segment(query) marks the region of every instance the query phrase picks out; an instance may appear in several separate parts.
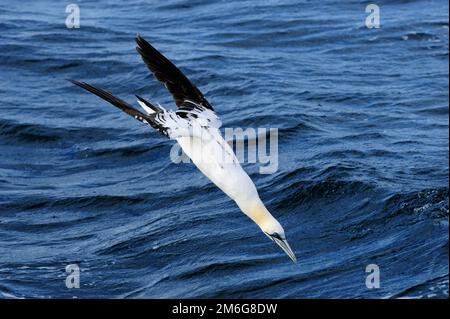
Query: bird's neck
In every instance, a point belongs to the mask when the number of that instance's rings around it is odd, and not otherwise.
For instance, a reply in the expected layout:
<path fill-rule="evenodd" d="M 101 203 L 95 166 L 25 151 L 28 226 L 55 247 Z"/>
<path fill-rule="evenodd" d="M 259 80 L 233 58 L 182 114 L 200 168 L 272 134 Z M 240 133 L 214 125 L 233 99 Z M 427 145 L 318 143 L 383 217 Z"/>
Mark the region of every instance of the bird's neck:
<path fill-rule="evenodd" d="M 259 198 L 254 200 L 248 201 L 242 204 L 238 204 L 242 211 L 249 217 L 259 226 L 264 230 L 266 228 L 265 226 L 274 220 L 274 218 L 267 209 Z"/>

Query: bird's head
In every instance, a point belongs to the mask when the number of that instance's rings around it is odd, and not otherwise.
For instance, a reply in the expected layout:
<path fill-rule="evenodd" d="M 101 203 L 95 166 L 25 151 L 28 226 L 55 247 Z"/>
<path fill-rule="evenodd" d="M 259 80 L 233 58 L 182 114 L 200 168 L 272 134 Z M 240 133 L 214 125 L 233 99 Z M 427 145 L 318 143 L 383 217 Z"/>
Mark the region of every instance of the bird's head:
<path fill-rule="evenodd" d="M 265 235 L 266 235 L 274 242 L 290 257 L 293 262 L 297 262 L 296 257 L 294 253 L 288 243 L 286 239 L 285 233 L 283 228 L 280 224 L 276 219 L 272 217 L 273 220 L 266 223 L 261 227 Z"/>
<path fill-rule="evenodd" d="M 296 257 L 294 253 L 288 243 L 286 239 L 285 233 L 283 228 L 279 222 L 274 218 L 262 203 L 258 203 L 247 208 L 244 212 L 260 227 L 264 234 L 268 237 L 274 242 L 290 257 L 293 262 L 297 262 Z"/>

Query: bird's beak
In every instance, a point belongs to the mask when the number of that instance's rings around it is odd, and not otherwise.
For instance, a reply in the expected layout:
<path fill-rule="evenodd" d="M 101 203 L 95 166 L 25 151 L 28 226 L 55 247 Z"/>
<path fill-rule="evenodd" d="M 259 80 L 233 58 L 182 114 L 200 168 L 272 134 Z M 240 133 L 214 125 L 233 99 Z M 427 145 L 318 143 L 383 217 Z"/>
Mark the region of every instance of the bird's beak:
<path fill-rule="evenodd" d="M 283 249 L 283 250 L 291 259 L 295 264 L 297 261 L 296 257 L 294 253 L 286 240 L 282 240 L 274 237 L 272 237 L 273 241 L 279 246 Z"/>

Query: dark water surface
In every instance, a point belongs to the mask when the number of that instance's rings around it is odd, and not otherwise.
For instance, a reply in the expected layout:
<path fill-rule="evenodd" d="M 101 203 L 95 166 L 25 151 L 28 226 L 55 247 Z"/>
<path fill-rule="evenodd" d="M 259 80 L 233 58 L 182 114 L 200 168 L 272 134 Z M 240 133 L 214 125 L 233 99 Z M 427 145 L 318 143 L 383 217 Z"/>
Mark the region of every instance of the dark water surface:
<path fill-rule="evenodd" d="M 369 29 L 364 25 L 366 1 L 165 1 L 78 1 L 81 11 L 81 29 L 65 28 L 67 1 L 0 1 L 0 297 L 72 298 L 103 297 L 115 298 L 206 297 L 309 298 L 448 297 L 448 40 L 448 1 L 377 1 L 381 9 L 381 29 Z M 224 127 L 275 127 L 279 129 L 279 168 L 275 174 L 260 175 L 256 164 L 244 164 L 270 211 L 281 221 L 300 262 L 294 264 L 220 191 L 190 164 L 173 164 L 168 156 L 173 142 L 64 80 L 77 78 L 104 87 L 132 103 L 136 93 L 167 106 L 173 105 L 169 94 L 149 73 L 134 49 L 134 36 L 140 33 L 176 63 L 200 87 L 223 120 Z M 67 289 L 65 266 L 77 263 L 81 269 L 81 289 Z M 370 263 L 380 267 L 381 288 L 367 289 L 365 268 Z"/>

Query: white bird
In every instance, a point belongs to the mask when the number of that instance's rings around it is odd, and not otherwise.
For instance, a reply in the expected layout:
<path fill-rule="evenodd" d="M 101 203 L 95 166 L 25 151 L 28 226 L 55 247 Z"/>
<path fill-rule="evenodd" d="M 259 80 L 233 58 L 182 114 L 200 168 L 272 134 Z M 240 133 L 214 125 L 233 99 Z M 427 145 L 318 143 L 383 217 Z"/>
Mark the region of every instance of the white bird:
<path fill-rule="evenodd" d="M 186 155 L 190 157 L 199 170 L 227 195 L 234 200 L 243 213 L 253 220 L 268 237 L 282 248 L 285 253 L 296 263 L 296 258 L 286 239 L 284 229 L 267 209 L 261 200 L 254 184 L 239 163 L 232 149 L 222 136 L 220 130 L 221 123 L 213 108 L 200 91 L 178 68 L 138 34 L 136 39 L 137 45 L 136 49 L 149 69 L 159 81 L 161 81 L 172 95 L 178 108 L 177 111 L 167 110 L 160 106 L 154 105 L 137 95 L 138 102 L 144 110 L 145 114 L 137 110 L 124 101 L 103 90 L 83 82 L 75 81 L 71 82 L 102 98 L 138 120 L 156 129 L 169 138 L 177 141 Z"/>

